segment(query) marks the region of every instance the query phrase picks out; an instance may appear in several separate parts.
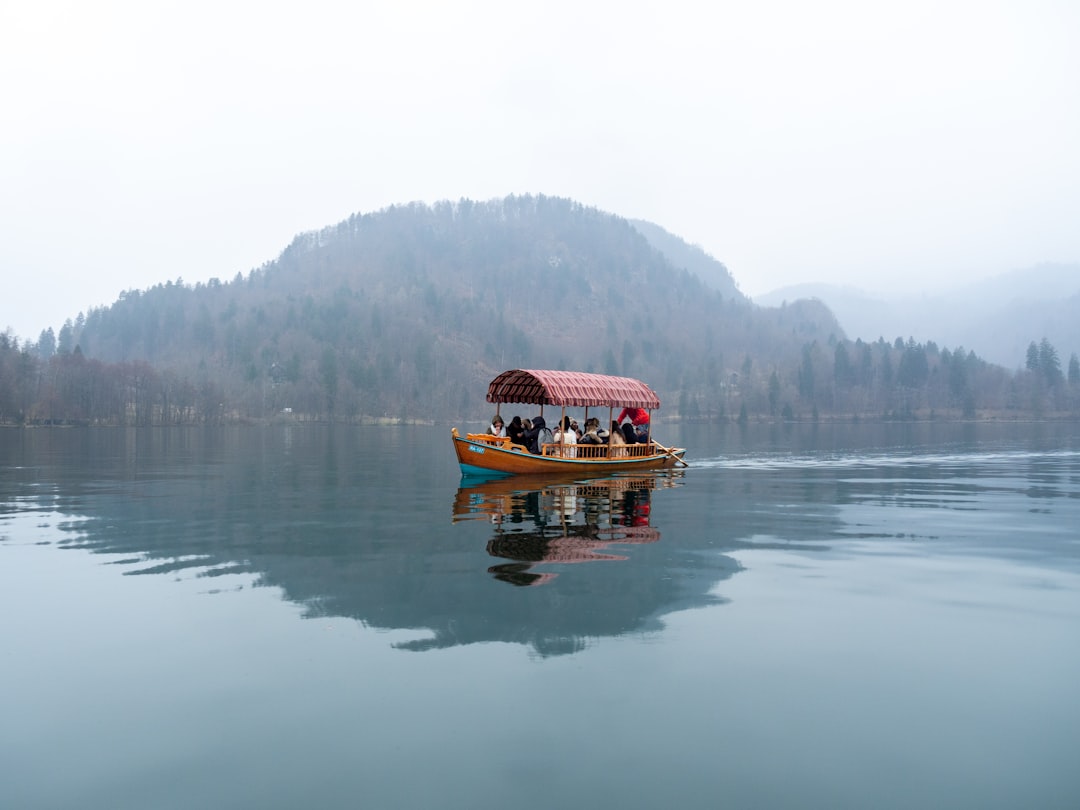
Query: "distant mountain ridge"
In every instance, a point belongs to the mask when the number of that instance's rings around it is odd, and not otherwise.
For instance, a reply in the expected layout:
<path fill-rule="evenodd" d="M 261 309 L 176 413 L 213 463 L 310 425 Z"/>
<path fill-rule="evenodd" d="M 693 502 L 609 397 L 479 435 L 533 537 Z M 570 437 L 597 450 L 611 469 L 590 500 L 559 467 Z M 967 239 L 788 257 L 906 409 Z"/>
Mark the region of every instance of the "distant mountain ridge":
<path fill-rule="evenodd" d="M 687 270 L 727 298 L 748 302 L 749 298 L 741 292 L 733 276 L 725 265 L 707 254 L 703 249 L 695 245 L 691 245 L 656 224 L 641 220 L 630 220 L 631 224 L 658 250 L 663 254 L 673 266 Z"/>
<path fill-rule="evenodd" d="M 903 296 L 884 296 L 845 286 L 822 284 L 804 284 L 785 287 L 753 299 L 761 306 L 777 306 L 788 300 L 813 297 L 823 302 L 835 314 L 847 338 L 869 340 L 913 337 L 918 341 L 933 340 L 943 347 L 955 348 L 961 346 L 1009 369 L 1024 366 L 1028 346 L 1046 337 L 1065 360 L 1080 349 L 1080 264 L 1045 264 L 1010 272 L 983 282 L 967 285 L 945 293 Z"/>

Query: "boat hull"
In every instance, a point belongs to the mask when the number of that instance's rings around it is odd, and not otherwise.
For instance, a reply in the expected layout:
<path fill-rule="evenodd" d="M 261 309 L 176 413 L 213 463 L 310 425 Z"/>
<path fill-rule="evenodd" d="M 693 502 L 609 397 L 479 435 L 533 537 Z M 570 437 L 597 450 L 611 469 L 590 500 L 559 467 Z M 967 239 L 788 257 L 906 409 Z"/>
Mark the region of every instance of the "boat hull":
<path fill-rule="evenodd" d="M 609 458 L 565 458 L 554 456 L 535 455 L 512 445 L 459 436 L 456 427 L 452 432 L 454 448 L 463 475 L 478 476 L 542 474 L 591 475 L 640 470 L 666 469 L 685 464 L 683 460 L 685 448 L 669 448 L 631 457 Z"/>

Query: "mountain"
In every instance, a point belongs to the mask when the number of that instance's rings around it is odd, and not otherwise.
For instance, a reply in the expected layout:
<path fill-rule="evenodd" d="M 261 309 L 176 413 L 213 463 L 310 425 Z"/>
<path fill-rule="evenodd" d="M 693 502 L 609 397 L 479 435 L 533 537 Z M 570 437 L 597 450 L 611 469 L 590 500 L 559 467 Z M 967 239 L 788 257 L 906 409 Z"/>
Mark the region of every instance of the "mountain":
<path fill-rule="evenodd" d="M 867 340 L 915 337 L 916 341 L 933 340 L 941 345 L 975 350 L 981 357 L 1009 368 L 1024 367 L 1028 346 L 1046 337 L 1065 359 L 1080 349 L 1080 265 L 1045 264 L 1008 273 L 944 293 L 886 297 L 847 287 L 820 284 L 789 286 L 754 299 L 761 306 L 776 306 L 787 300 L 812 297 L 823 302 L 836 316 L 847 337 Z"/>
<path fill-rule="evenodd" d="M 1080 412 L 1080 365 L 1066 336 L 1075 334 L 1077 296 L 1050 302 L 1043 291 L 1056 278 L 1055 292 L 1071 289 L 1072 270 L 1040 276 L 909 305 L 905 320 L 891 323 L 893 304 L 848 291 L 829 302 L 844 314 L 848 338 L 827 304 L 828 290 L 799 290 L 799 298 L 761 307 L 743 296 L 725 266 L 657 226 L 626 219 L 558 197 L 514 196 L 499 200 L 393 206 L 295 237 L 277 259 L 231 280 L 187 285 L 180 280 L 122 294 L 117 301 L 66 323 L 54 341 L 24 346 L 0 332 L 0 422 L 20 424 L 166 424 L 277 419 L 458 422 L 491 416 L 485 397 L 489 380 L 508 367 L 573 369 L 637 377 L 650 383 L 663 401 L 659 419 L 891 419 L 1071 417 Z M 1011 334 L 1036 350 L 1004 367 L 988 363 L 972 350 Z M 993 328 L 976 328 L 986 318 L 994 318 Z"/>
<path fill-rule="evenodd" d="M 59 347 L 105 363 L 145 363 L 174 375 L 177 389 L 205 391 L 199 410 L 220 407 L 236 416 L 257 418 L 284 409 L 318 418 L 389 417 L 451 419 L 486 414 L 486 383 L 506 367 L 561 368 L 629 375 L 648 380 L 669 409 L 703 413 L 726 412 L 725 387 L 741 372 L 743 386 L 756 376 L 762 384 L 770 368 L 797 367 L 805 343 L 824 344 L 839 334 L 837 322 L 824 306 L 810 301 L 774 309 L 757 308 L 737 290 L 725 266 L 654 225 L 638 223 L 561 198 L 522 196 L 490 201 L 403 205 L 354 216 L 319 231 L 298 235 L 276 260 L 228 282 L 189 285 L 172 281 L 144 291 L 130 291 L 60 331 Z M 708 287 L 698 274 L 705 274 L 722 288 Z"/>

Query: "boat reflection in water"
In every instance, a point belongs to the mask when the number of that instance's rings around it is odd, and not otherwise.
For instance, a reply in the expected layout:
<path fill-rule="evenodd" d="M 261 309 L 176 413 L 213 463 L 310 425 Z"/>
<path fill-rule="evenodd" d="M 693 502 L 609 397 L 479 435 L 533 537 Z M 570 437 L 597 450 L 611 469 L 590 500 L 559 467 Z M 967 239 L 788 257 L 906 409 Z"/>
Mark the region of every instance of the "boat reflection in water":
<path fill-rule="evenodd" d="M 495 526 L 494 535 L 486 547 L 491 556 L 510 561 L 491 566 L 488 571 L 498 579 L 519 586 L 543 585 L 556 577 L 556 573 L 543 570 L 544 565 L 628 560 L 625 546 L 654 543 L 660 539 L 660 532 L 650 524 L 652 493 L 655 488 L 668 488 L 681 485 L 682 472 L 672 471 L 667 473 L 631 474 L 589 480 L 563 481 L 531 481 L 520 477 L 508 479 L 463 479 L 454 504 L 454 520 L 487 519 Z"/>

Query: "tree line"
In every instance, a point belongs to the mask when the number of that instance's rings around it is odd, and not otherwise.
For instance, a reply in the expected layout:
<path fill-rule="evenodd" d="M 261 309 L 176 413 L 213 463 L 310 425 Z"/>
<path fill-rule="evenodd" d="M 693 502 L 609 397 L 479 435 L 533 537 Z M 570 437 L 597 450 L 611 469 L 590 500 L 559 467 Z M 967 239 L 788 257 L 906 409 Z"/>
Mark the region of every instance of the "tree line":
<path fill-rule="evenodd" d="M 981 360 L 972 351 L 940 349 L 932 342 L 920 343 L 898 339 L 894 343 L 838 340 L 802 344 L 799 363 L 782 367 L 748 353 L 734 371 L 718 364 L 699 390 L 683 389 L 663 407 L 664 416 L 702 420 L 801 420 L 827 418 L 864 418 L 894 420 L 995 417 L 999 418 L 1080 416 L 1080 362 L 1074 352 L 1063 372 L 1055 348 L 1045 339 L 1029 347 L 1027 366 L 1013 373 Z M 297 369 L 272 368 L 264 381 L 237 389 L 259 399 L 244 406 L 229 396 L 224 385 L 206 373 L 191 380 L 171 369 L 157 369 L 144 361 L 106 362 L 85 356 L 77 345 L 73 351 L 58 348 L 47 357 L 40 342 L 21 344 L 10 332 L 0 333 L 0 424 L 53 425 L 182 425 L 278 418 L 353 421 L 376 416 L 343 407 L 342 387 L 332 355 L 325 356 L 315 378 L 306 381 L 307 398 L 297 398 Z M 445 418 L 468 418 L 470 414 L 446 413 Z"/>
<path fill-rule="evenodd" d="M 77 345 L 73 351 L 59 350 L 47 357 L 43 356 L 39 344 L 20 344 L 17 338 L 7 332 L 0 334 L 0 424 L 35 425 L 125 425 L 136 426 L 220 423 L 225 417 L 224 397 L 219 386 L 207 379 L 198 383 L 181 377 L 169 369 L 159 370 L 144 361 L 110 363 L 86 357 Z"/>

